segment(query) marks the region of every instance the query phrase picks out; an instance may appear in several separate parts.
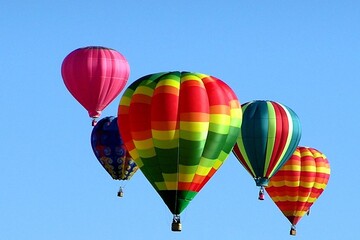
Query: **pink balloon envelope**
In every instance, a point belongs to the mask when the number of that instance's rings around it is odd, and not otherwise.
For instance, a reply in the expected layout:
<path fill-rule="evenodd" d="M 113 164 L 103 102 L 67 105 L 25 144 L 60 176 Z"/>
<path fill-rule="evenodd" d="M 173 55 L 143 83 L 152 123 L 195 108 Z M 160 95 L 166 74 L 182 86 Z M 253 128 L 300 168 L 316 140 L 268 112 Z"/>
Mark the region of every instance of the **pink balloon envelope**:
<path fill-rule="evenodd" d="M 73 96 L 88 112 L 90 117 L 94 118 L 98 118 L 103 110 L 117 97 L 125 86 L 129 77 L 130 69 L 129 65 L 124 56 L 115 50 L 110 48 L 94 46 L 90 46 L 88 47 L 80 48 L 75 50 L 66 56 L 62 63 L 61 70 L 62 77 L 66 87 Z"/>

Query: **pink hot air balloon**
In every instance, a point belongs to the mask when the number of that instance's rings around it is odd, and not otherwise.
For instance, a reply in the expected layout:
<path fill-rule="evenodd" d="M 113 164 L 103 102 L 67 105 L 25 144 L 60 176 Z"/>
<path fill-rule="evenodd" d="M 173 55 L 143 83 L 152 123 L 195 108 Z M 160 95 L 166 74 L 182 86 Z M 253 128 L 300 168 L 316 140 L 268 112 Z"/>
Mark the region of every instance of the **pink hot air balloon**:
<path fill-rule="evenodd" d="M 118 52 L 110 48 L 94 46 L 80 48 L 75 50 L 65 57 L 62 64 L 61 71 L 64 83 L 69 91 L 73 96 L 88 112 L 90 117 L 93 118 L 93 125 L 96 125 L 96 120 L 101 114 L 102 110 L 110 104 L 119 94 L 126 84 L 129 77 L 130 68 L 128 63 L 124 56 Z"/>

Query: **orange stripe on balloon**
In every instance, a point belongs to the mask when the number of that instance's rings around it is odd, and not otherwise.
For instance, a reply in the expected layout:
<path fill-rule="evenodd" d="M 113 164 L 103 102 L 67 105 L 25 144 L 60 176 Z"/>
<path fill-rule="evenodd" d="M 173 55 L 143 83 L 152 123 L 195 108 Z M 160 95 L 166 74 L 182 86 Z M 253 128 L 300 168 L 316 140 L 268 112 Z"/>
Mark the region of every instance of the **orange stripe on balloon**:
<path fill-rule="evenodd" d="M 166 123 L 165 125 L 163 121 L 154 121 L 151 123 L 152 129 L 157 130 L 163 131 L 170 130 L 174 130 L 178 129 L 178 122 L 176 121 L 166 121 Z"/>
<path fill-rule="evenodd" d="M 141 103 L 150 104 L 151 102 L 151 96 L 147 96 L 142 94 L 134 94 L 131 99 L 133 105 L 133 103 Z"/>
<path fill-rule="evenodd" d="M 206 176 L 203 176 L 195 174 L 193 181 L 193 183 L 200 183 L 204 181 L 205 177 Z"/>
<path fill-rule="evenodd" d="M 178 190 L 182 191 L 181 190 L 187 191 L 190 187 L 191 185 L 191 182 L 178 182 Z"/>
<path fill-rule="evenodd" d="M 119 115 L 127 115 L 129 111 L 129 107 L 128 106 L 120 105 L 119 104 L 118 111 L 121 111 L 123 113 L 121 114 Z"/>
<path fill-rule="evenodd" d="M 211 114 L 223 114 L 230 115 L 230 109 L 228 105 L 212 105 L 214 106 L 210 106 L 210 110 Z"/>
<path fill-rule="evenodd" d="M 164 85 L 156 87 L 156 89 L 154 93 L 154 97 L 155 96 L 158 94 L 169 94 L 177 96 L 179 95 L 179 88 L 171 86 L 172 85 Z"/>
<path fill-rule="evenodd" d="M 137 141 L 140 140 L 144 140 L 152 138 L 152 134 L 151 131 L 147 130 L 143 131 L 137 131 L 132 132 L 132 136 L 133 140 Z"/>
<path fill-rule="evenodd" d="M 209 120 L 209 115 L 208 113 L 200 112 L 185 112 L 180 114 L 181 121 L 196 122 L 208 122 Z"/>

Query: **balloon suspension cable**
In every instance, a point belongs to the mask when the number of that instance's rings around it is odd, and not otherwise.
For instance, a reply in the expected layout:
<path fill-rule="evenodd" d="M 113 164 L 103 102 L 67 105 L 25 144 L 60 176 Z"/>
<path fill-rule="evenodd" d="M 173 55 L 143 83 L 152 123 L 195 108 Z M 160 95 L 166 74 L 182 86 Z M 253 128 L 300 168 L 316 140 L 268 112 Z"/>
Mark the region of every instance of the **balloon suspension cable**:
<path fill-rule="evenodd" d="M 290 235 L 295 236 L 296 234 L 296 229 L 295 225 L 293 225 L 291 226 Z"/>
<path fill-rule="evenodd" d="M 259 192 L 259 194 L 258 199 L 260 200 L 264 200 L 265 198 L 264 188 L 265 187 L 261 186 Z"/>
<path fill-rule="evenodd" d="M 93 118 L 92 122 L 92 126 L 95 126 L 97 123 L 97 118 Z"/>
<path fill-rule="evenodd" d="M 173 219 L 172 223 L 171 228 L 172 231 L 176 231 L 180 232 L 182 230 L 182 226 L 180 220 L 180 215 L 176 214 L 175 213 Z"/>
<path fill-rule="evenodd" d="M 117 194 L 118 197 L 123 197 L 124 193 L 123 192 L 123 188 L 120 186 L 119 190 Z"/>

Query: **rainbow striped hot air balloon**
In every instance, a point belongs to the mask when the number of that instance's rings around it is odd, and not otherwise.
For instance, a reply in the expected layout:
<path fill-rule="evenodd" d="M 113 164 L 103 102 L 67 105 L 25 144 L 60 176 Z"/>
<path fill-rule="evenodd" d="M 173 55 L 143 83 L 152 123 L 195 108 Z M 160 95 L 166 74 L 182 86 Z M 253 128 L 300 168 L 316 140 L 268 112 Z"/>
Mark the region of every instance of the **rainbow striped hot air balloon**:
<path fill-rule="evenodd" d="M 182 72 L 163 72 L 142 77 L 129 86 L 121 99 L 118 111 L 119 128 L 125 144 L 135 162 L 163 200 L 174 216 L 172 230 L 181 231 L 180 214 L 220 167 L 231 151 L 239 134 L 242 117 L 241 107 L 235 93 L 222 81 L 214 77 L 200 73 Z"/>
<path fill-rule="evenodd" d="M 301 130 L 299 118 L 291 109 L 279 103 L 272 101 L 258 100 L 242 104 L 243 116 L 241 130 L 236 143 L 232 151 L 239 161 L 255 180 L 257 186 L 260 186 L 259 199 L 264 201 L 264 187 L 266 187 L 270 178 L 282 167 L 296 149 L 301 137 Z"/>
<path fill-rule="evenodd" d="M 266 190 L 269 195 L 281 211 L 290 222 L 292 225 L 290 233 L 292 235 L 296 234 L 295 226 L 305 214 L 309 212 L 310 208 L 322 193 L 326 187 L 330 176 L 330 166 L 326 156 L 314 148 L 306 147 L 298 147 L 292 156 L 280 170 L 272 177 Z"/>

